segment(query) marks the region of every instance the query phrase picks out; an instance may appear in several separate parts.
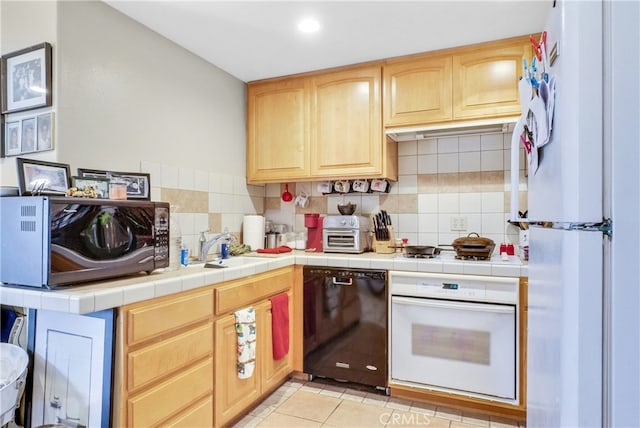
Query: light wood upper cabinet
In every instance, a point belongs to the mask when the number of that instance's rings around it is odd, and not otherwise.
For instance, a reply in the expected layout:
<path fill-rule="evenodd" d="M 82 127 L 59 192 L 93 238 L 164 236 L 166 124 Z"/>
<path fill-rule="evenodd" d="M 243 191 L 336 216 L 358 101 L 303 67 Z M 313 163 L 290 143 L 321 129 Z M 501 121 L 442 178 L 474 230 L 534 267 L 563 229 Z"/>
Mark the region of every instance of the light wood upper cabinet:
<path fill-rule="evenodd" d="M 374 176 L 382 174 L 382 158 L 383 154 L 381 116 L 381 67 L 377 65 L 369 66 L 317 75 L 312 78 L 311 99 L 311 176 L 316 177 L 355 177 Z"/>
<path fill-rule="evenodd" d="M 247 183 L 285 182 L 289 181 L 335 179 L 348 177 L 397 179 L 396 143 L 383 140 L 381 109 L 381 64 L 345 68 L 338 71 L 312 73 L 307 75 L 248 83 L 247 124 Z"/>
<path fill-rule="evenodd" d="M 247 176 L 252 182 L 269 181 L 286 181 L 298 178 L 306 178 L 309 174 L 309 101 L 308 78 L 292 78 L 249 84 L 247 90 L 247 131 L 248 135 L 247 154 Z"/>
<path fill-rule="evenodd" d="M 451 55 L 445 56 L 423 56 L 411 59 L 396 60 L 387 62 L 384 67 L 384 122 L 386 126 L 401 126 L 422 123 L 452 120 L 452 60 Z"/>
<path fill-rule="evenodd" d="M 522 58 L 531 59 L 531 50 L 529 40 L 525 36 L 499 41 L 394 59 L 386 61 L 383 68 L 384 90 L 384 127 L 418 126 L 427 124 L 502 117 L 520 115 L 518 87 L 519 78 L 522 74 Z"/>
<path fill-rule="evenodd" d="M 454 90 L 453 119 L 463 119 L 485 117 L 495 117 L 520 114 L 518 87 L 519 78 L 522 74 L 522 59 L 526 58 L 529 62 L 531 58 L 531 51 L 529 41 L 525 40 L 491 44 L 483 48 L 470 49 L 466 52 L 453 55 L 453 80 Z"/>

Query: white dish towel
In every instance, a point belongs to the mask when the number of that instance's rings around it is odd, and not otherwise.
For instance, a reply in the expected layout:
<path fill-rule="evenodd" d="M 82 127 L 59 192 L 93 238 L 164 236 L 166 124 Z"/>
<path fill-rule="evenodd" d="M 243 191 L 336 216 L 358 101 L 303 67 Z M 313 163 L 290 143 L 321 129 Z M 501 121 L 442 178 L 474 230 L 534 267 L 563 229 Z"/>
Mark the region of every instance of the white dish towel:
<path fill-rule="evenodd" d="M 237 372 L 240 379 L 250 378 L 252 376 L 255 366 L 256 330 L 255 315 L 255 311 L 253 307 L 249 307 L 235 312 L 235 326 L 237 337 L 237 356 Z"/>

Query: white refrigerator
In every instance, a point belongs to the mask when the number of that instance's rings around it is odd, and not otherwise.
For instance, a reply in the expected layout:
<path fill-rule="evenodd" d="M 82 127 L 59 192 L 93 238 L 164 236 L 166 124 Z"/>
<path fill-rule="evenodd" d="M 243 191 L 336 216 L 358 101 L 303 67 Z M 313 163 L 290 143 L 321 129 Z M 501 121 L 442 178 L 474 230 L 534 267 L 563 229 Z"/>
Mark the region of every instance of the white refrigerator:
<path fill-rule="evenodd" d="M 528 170 L 528 215 L 530 223 L 527 352 L 527 427 L 557 427 L 640 426 L 640 341 L 638 309 L 640 304 L 639 253 L 640 234 L 638 229 L 640 152 L 639 65 L 638 1 L 558 1 L 551 2 L 546 31 L 547 74 L 556 83 L 551 136 L 548 143 L 536 151 L 539 165 Z"/>

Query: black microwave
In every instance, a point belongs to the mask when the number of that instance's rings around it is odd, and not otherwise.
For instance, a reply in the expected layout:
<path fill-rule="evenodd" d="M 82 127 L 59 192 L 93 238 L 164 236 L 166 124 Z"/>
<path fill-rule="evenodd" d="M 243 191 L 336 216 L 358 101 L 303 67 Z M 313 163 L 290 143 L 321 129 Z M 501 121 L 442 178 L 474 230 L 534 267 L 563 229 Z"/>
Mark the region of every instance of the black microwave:
<path fill-rule="evenodd" d="M 154 270 L 169 266 L 169 204 L 162 202 L 34 196 L 0 198 L 0 279 L 3 283 L 36 287 L 53 288 Z"/>

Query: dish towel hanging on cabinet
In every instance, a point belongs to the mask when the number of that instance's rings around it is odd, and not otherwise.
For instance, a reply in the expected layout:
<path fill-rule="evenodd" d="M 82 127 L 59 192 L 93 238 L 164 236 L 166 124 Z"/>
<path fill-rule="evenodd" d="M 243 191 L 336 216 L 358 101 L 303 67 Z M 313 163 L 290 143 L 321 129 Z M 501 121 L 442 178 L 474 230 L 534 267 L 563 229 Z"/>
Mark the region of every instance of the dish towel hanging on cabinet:
<path fill-rule="evenodd" d="M 289 318 L 288 297 L 287 293 L 282 293 L 270 298 L 271 304 L 272 326 L 272 342 L 273 360 L 279 360 L 285 357 L 289 351 Z"/>
<path fill-rule="evenodd" d="M 255 311 L 253 307 L 249 307 L 235 312 L 235 327 L 237 338 L 237 372 L 240 379 L 250 378 L 252 376 L 255 366 L 256 336 L 256 324 Z"/>

